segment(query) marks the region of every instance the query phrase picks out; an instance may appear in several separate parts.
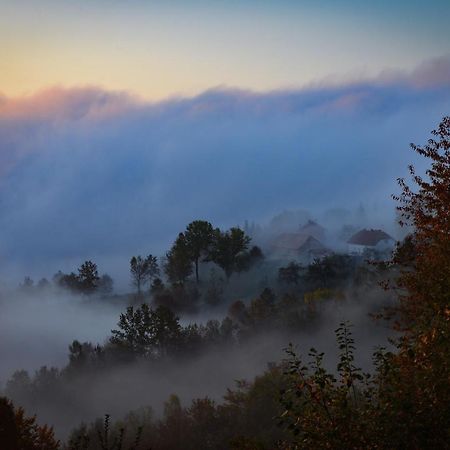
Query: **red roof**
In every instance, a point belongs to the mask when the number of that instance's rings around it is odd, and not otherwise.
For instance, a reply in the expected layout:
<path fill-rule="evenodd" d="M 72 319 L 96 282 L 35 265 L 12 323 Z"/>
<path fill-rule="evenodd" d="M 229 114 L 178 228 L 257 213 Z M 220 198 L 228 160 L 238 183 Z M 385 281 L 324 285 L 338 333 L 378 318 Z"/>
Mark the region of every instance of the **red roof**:
<path fill-rule="evenodd" d="M 372 230 L 363 229 L 352 236 L 347 242 L 350 244 L 369 246 L 376 246 L 380 241 L 385 240 L 393 240 L 393 238 L 382 230 L 378 230 L 370 229 Z"/>

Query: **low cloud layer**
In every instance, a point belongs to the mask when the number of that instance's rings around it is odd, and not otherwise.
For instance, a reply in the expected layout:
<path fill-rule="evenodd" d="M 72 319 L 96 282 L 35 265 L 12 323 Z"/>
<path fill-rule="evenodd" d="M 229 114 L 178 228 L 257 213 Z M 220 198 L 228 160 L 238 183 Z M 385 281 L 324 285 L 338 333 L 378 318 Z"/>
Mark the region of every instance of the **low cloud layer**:
<path fill-rule="evenodd" d="M 56 88 L 26 98 L 12 99 L 0 96 L 0 256 L 3 281 L 12 274 L 50 275 L 58 269 L 71 270 L 84 259 L 91 258 L 99 262 L 101 271 L 126 271 L 128 258 L 135 253 L 162 253 L 179 230 L 192 219 L 205 218 L 220 226 L 234 225 L 248 219 L 262 220 L 285 208 L 321 208 L 357 205 L 362 202 L 383 208 L 390 204 L 389 196 L 395 189 L 395 178 L 406 175 L 406 165 L 416 160 L 408 147 L 409 142 L 423 143 L 444 114 L 450 113 L 450 58 L 443 58 L 423 65 L 408 75 L 385 71 L 378 79 L 334 85 L 318 85 L 298 90 L 257 93 L 228 89 L 213 89 L 193 98 L 175 98 L 159 103 L 148 103 L 124 93 L 106 92 L 97 88 L 64 89 Z"/>

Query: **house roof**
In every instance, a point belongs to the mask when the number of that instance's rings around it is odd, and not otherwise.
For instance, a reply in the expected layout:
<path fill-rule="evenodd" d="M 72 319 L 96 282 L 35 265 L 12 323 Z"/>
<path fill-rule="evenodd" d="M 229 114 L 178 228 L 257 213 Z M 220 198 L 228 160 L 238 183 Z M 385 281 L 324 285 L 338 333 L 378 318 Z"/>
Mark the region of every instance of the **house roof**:
<path fill-rule="evenodd" d="M 303 245 L 306 241 L 308 239 L 309 235 L 301 233 L 282 233 L 276 237 L 272 243 L 273 248 L 286 249 L 297 249 Z"/>
<path fill-rule="evenodd" d="M 312 236 L 318 240 L 323 238 L 325 234 L 325 229 L 320 225 L 314 221 L 310 220 L 307 220 L 309 221 L 302 226 L 301 226 L 299 231 L 304 234 Z"/>
<path fill-rule="evenodd" d="M 272 246 L 274 249 L 295 250 L 303 251 L 312 248 L 322 248 L 323 246 L 319 240 L 312 236 L 308 234 L 302 233 L 282 233 L 272 242 Z"/>
<path fill-rule="evenodd" d="M 313 236 L 309 236 L 305 241 L 298 249 L 300 253 L 304 252 L 309 251 L 309 252 L 317 250 L 324 250 L 325 246 L 317 239 Z"/>
<path fill-rule="evenodd" d="M 385 240 L 393 240 L 393 238 L 385 232 L 381 230 L 376 230 L 372 229 L 368 230 L 364 229 L 358 232 L 351 237 L 347 242 L 350 244 L 358 245 L 371 246 L 376 246 L 380 241 Z"/>

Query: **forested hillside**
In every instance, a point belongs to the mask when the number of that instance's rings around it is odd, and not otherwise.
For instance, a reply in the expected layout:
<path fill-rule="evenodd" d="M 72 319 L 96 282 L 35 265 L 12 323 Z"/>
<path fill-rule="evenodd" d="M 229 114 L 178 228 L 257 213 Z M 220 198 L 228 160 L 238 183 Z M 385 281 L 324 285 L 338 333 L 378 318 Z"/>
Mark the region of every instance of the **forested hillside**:
<path fill-rule="evenodd" d="M 123 311 L 104 343 L 72 341 L 65 367 L 44 367 L 32 374 L 19 369 L 6 381 L 0 403 L 0 448 L 13 450 L 64 449 L 242 449 L 401 449 L 450 448 L 450 117 L 445 117 L 426 145 L 411 148 L 428 162 L 428 170 L 422 175 L 410 166 L 411 180 L 399 179 L 400 194 L 394 196 L 401 226 L 407 229 L 406 237 L 398 242 L 392 254 L 382 251 L 347 252 L 327 251 L 312 260 L 270 258 L 270 247 L 253 245 L 252 237 L 237 226 L 224 231 L 203 220 L 193 221 L 180 233 L 162 260 L 152 255 L 131 257 L 130 276 L 134 294 L 114 296 L 112 279 L 107 274 L 99 275 L 96 264 L 88 260 L 80 266 L 77 273 L 57 273 L 50 282 L 43 280 L 36 285 L 27 277 L 18 292 L 23 296 L 70 295 L 88 304 L 115 302 Z M 253 374 L 256 367 L 261 374 L 232 382 L 237 373 Z M 170 392 L 159 407 L 155 400 Z"/>

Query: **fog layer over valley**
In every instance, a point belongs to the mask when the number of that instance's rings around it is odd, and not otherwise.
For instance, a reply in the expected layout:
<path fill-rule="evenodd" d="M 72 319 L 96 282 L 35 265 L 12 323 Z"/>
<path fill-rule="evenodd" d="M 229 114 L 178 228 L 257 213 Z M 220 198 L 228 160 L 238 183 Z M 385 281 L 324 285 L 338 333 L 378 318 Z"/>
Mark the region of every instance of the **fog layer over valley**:
<path fill-rule="evenodd" d="M 33 372 L 43 365 L 60 367 L 67 362 L 68 346 L 73 340 L 88 341 L 96 343 L 102 343 L 112 328 L 116 325 L 119 314 L 123 309 L 123 302 L 118 302 L 110 299 L 106 302 L 101 299 L 88 299 L 62 291 L 54 292 L 47 290 L 32 293 L 22 290 L 0 292 L 0 351 L 1 355 L 0 376 L 0 381 L 3 385 L 12 372 L 20 368 Z"/>
<path fill-rule="evenodd" d="M 194 219 L 204 218 L 224 227 L 243 224 L 245 220 L 265 221 L 280 210 L 304 207 L 314 211 L 338 207 L 353 209 L 363 202 L 366 207 L 376 208 L 380 221 L 393 210 L 388 196 L 396 190 L 395 179 L 406 174 L 406 161 L 411 158 L 408 147 L 409 141 L 420 142 L 450 105 L 449 58 L 445 57 L 424 63 L 408 73 L 384 72 L 374 79 L 351 81 L 338 85 L 323 82 L 306 88 L 259 93 L 226 88 L 213 89 L 193 98 L 173 98 L 157 103 L 144 102 L 126 93 L 109 92 L 97 88 L 67 89 L 54 88 L 31 96 L 18 98 L 0 97 L 0 258 L 2 266 L 0 281 L 18 283 L 25 273 L 36 279 L 60 270 L 67 271 L 84 259 L 93 259 L 116 280 L 117 287 L 127 289 L 126 265 L 130 255 L 145 252 L 162 255 L 180 228 Z"/>
<path fill-rule="evenodd" d="M 207 396 L 220 402 L 228 388 L 234 388 L 237 380 L 251 380 L 266 369 L 269 363 L 278 363 L 285 358 L 284 348 L 292 341 L 305 356 L 311 346 L 327 353 L 326 367 L 335 370 L 337 349 L 334 331 L 342 321 L 349 320 L 354 324 L 358 362 L 366 371 L 372 368 L 371 354 L 376 346 L 386 345 L 388 332 L 382 323 L 375 323 L 368 314 L 389 303 L 389 297 L 377 284 L 377 270 L 358 258 L 356 267 L 349 256 L 337 265 L 347 264 L 349 271 L 330 281 L 328 290 L 315 289 L 321 282 L 306 270 L 299 285 L 281 282 L 277 269 L 283 261 L 265 261 L 247 272 L 232 275 L 222 293 L 222 303 L 214 305 L 201 303 L 193 309 L 179 311 L 182 332 L 180 339 L 165 356 L 141 356 L 137 353 L 121 353 L 120 346 L 114 349 L 109 342 L 112 329 L 118 329 L 119 314 L 131 303 L 137 312 L 142 301 L 151 302 L 156 309 L 158 296 L 146 294 L 140 299 L 134 293 L 127 296 L 73 294 L 49 284 L 43 288 L 27 286 L 2 294 L 1 336 L 2 378 L 5 393 L 30 414 L 37 414 L 40 421 L 54 426 L 58 437 L 65 439 L 78 423 L 91 421 L 108 413 L 118 420 L 130 411 L 150 406 L 158 418 L 162 413 L 164 404 L 172 394 L 178 395 L 183 405 L 189 405 L 193 399 Z M 90 347 L 72 349 L 69 362 L 68 347 L 74 340 L 93 343 Z M 242 304 L 235 301 L 239 292 L 248 296 Z M 203 328 L 195 338 L 196 331 L 189 328 L 194 323 Z M 210 280 L 200 285 L 200 292 L 208 291 Z M 103 345 L 103 350 L 95 350 L 96 343 Z M 28 369 L 30 378 L 19 369 Z M 52 366 L 60 367 L 61 372 L 53 370 Z M 260 288 L 265 281 L 266 289 Z"/>
<path fill-rule="evenodd" d="M 365 421 L 378 407 L 378 397 L 392 405 L 389 389 L 404 395 L 394 384 L 404 362 L 396 365 L 394 330 L 372 316 L 405 300 L 392 286 L 415 292 L 414 274 L 417 249 L 436 238 L 431 234 L 415 242 L 417 224 L 407 216 L 422 205 L 400 181 L 403 197 L 396 198 L 396 178 L 406 175 L 408 162 L 415 164 L 420 175 L 426 166 L 409 153 L 407 142 L 420 140 L 450 106 L 450 60 L 446 56 L 405 73 L 383 73 L 374 79 L 263 93 L 217 88 L 192 98 L 173 98 L 157 103 L 145 102 L 126 93 L 110 92 L 98 88 L 52 89 L 24 98 L 0 98 L 0 411 L 14 412 L 7 398 L 41 423 L 52 426 L 64 449 L 81 449 L 68 439 L 98 434 L 95 420 L 107 414 L 126 423 L 139 430 L 140 411 L 151 411 L 146 444 L 158 450 L 272 448 L 300 425 L 295 421 L 304 413 L 334 432 L 352 428 L 354 417 L 362 418 L 361 430 L 369 429 Z M 440 280 L 423 288 L 414 307 L 423 304 L 422 292 L 438 285 L 440 298 L 448 253 L 447 230 L 437 236 L 445 241 L 438 253 L 443 262 L 433 267 Z M 284 412 L 294 421 L 282 431 L 273 419 Z M 438 186 L 440 213 L 447 207 L 447 186 Z M 430 213 L 428 230 L 440 230 L 439 213 Z M 437 317 L 448 323 L 448 308 L 439 306 Z M 432 330 L 418 344 L 425 345 L 440 334 Z M 441 126 L 441 135 L 448 138 L 450 126 L 448 117 Z M 409 208 L 396 210 L 390 194 Z M 422 268 L 433 262 L 434 254 L 427 252 Z M 200 442 L 204 432 L 217 443 Z M 338 423 L 327 409 L 336 407 Z M 290 344 L 309 362 L 298 359 Z M 316 416 L 317 393 L 323 396 Z M 397 221 L 406 217 L 408 222 L 400 229 Z M 83 449 L 99 449 L 93 441 Z M 391 378 L 390 367 L 401 367 Z M 417 317 L 408 318 L 412 330 Z M 408 350 L 398 355 L 409 358 Z"/>

